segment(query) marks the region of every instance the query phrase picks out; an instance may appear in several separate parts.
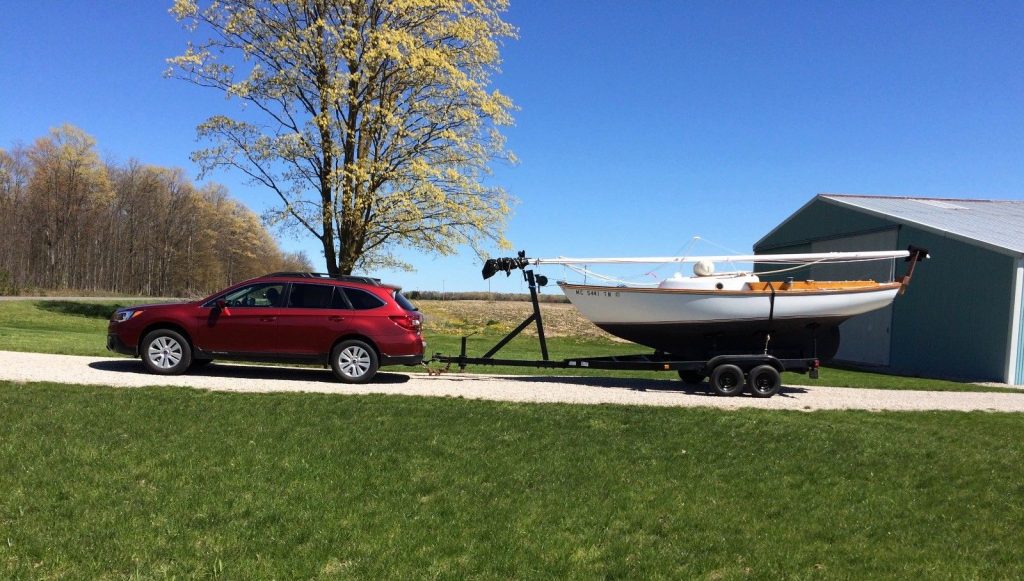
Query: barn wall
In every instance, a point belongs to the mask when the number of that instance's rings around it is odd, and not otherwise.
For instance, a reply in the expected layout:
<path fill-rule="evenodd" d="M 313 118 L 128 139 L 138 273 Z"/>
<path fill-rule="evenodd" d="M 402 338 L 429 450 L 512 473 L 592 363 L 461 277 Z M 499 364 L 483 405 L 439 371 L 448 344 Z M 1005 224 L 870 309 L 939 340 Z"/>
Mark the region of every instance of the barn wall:
<path fill-rule="evenodd" d="M 1024 313 L 1016 323 L 1018 343 L 1010 344 L 1014 327 L 1012 312 L 1014 295 L 1024 291 L 1014 284 L 1018 266 L 1016 258 L 895 221 L 874 216 L 820 199 L 815 199 L 785 222 L 754 248 L 756 253 L 809 252 L 823 249 L 823 241 L 831 240 L 841 244 L 841 239 L 898 228 L 896 249 L 903 249 L 912 244 L 929 248 L 933 258 L 919 264 L 907 293 L 897 298 L 892 308 L 889 369 L 897 373 L 976 380 L 1013 381 L 1024 385 Z M 902 276 L 906 263 L 896 262 L 896 276 Z M 756 265 L 758 272 L 774 268 L 770 265 Z M 808 273 L 800 272 L 797 277 L 807 277 Z"/>
<path fill-rule="evenodd" d="M 1014 290 L 1015 260 L 1011 257 L 909 226 L 902 226 L 898 240 L 902 248 L 910 244 L 928 248 L 932 258 L 919 264 L 907 293 L 896 299 L 893 316 L 891 367 L 898 372 L 933 376 L 998 381 L 1005 379 L 1010 328 L 1007 322 Z"/>

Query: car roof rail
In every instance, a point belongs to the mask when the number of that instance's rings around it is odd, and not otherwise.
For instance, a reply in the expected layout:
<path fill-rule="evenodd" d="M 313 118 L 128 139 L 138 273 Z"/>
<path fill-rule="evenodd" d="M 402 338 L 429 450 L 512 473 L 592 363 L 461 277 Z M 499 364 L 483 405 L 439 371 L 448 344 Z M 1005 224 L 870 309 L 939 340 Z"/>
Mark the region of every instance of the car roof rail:
<path fill-rule="evenodd" d="M 312 278 L 327 279 L 376 285 L 381 285 L 381 279 L 372 277 L 345 275 L 335 275 L 333 276 L 328 273 L 312 272 L 276 272 L 265 275 L 266 278 L 287 277 Z"/>

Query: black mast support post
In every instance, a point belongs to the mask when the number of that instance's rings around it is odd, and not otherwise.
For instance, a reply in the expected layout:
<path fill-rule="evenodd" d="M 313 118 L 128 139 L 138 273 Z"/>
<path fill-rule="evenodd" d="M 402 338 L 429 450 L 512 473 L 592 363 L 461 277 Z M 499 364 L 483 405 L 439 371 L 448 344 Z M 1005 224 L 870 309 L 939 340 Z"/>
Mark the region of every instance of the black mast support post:
<path fill-rule="evenodd" d="M 543 360 L 548 361 L 549 357 L 540 309 L 537 288 L 537 282 L 533 270 L 524 270 L 524 275 L 527 280 L 534 311 L 533 317 L 536 321 Z"/>
<path fill-rule="evenodd" d="M 467 336 L 461 336 L 461 347 L 459 361 L 458 363 L 460 370 L 464 370 L 466 366 L 467 354 Z"/>
<path fill-rule="evenodd" d="M 489 359 L 514 338 L 531 324 L 536 322 L 543 361 L 548 361 L 549 357 L 544 330 L 538 295 L 536 278 L 532 270 L 524 269 L 524 278 L 528 284 L 530 292 L 533 309 L 533 313 L 485 354 L 482 357 L 482 359 Z M 465 342 L 463 342 L 463 355 L 465 352 Z"/>

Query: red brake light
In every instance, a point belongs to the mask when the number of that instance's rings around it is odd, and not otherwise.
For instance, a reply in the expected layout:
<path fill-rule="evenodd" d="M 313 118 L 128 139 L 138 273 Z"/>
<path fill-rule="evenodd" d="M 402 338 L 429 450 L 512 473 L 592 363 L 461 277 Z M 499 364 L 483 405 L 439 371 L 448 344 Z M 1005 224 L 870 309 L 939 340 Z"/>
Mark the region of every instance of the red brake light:
<path fill-rule="evenodd" d="M 396 315 L 388 317 L 398 325 L 403 328 L 410 331 L 420 331 L 421 321 L 420 316 L 406 315 Z"/>

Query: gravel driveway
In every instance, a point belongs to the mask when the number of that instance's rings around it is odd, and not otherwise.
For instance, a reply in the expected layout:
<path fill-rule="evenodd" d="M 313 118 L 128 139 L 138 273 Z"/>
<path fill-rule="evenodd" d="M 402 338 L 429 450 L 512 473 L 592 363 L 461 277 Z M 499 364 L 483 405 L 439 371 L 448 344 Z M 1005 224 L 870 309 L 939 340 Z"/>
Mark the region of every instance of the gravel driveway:
<path fill-rule="evenodd" d="M 338 383 L 330 371 L 306 368 L 252 366 L 229 363 L 215 363 L 195 373 L 181 376 L 161 377 L 147 373 L 138 359 L 88 357 L 0 351 L 0 379 L 25 382 L 38 381 L 123 387 L 166 385 L 223 391 L 250 392 L 309 392 L 343 394 L 394 394 L 524 402 L 548 402 L 696 407 L 785 409 L 801 411 L 843 409 L 912 411 L 933 410 L 1024 412 L 1024 394 L 910 391 L 797 386 L 785 387 L 773 398 L 759 399 L 747 395 L 729 398 L 716 396 L 700 389 L 686 388 L 677 380 L 648 380 L 606 377 L 504 376 L 457 373 L 429 376 L 425 373 L 407 374 L 402 367 L 386 368 L 371 384 L 355 386 Z"/>

